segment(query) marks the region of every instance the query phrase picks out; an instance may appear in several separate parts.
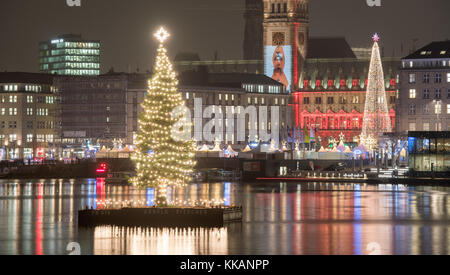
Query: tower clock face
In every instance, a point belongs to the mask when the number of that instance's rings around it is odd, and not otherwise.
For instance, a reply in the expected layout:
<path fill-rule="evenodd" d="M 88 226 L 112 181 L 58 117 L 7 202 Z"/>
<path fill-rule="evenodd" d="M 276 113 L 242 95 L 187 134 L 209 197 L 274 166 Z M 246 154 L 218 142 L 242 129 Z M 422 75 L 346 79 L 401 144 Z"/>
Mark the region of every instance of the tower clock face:
<path fill-rule="evenodd" d="M 273 45 L 277 45 L 277 46 L 285 44 L 285 34 L 281 32 L 274 32 L 272 37 L 272 41 Z"/>

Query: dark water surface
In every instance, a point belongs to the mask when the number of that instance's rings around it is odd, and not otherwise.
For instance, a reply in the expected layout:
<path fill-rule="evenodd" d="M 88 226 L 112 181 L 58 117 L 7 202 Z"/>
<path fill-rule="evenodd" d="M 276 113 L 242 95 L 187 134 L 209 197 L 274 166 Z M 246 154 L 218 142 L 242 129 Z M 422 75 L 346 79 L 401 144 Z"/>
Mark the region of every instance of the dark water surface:
<path fill-rule="evenodd" d="M 0 180 L 0 254 L 68 254 L 74 249 L 67 246 L 74 242 L 79 244 L 82 254 L 160 254 L 164 255 L 217 254 L 374 254 L 450 254 L 450 187 L 423 187 L 400 185 L 381 185 L 314 183 L 240 184 L 228 183 L 206 184 L 195 184 L 180 190 L 169 192 L 169 197 L 180 201 L 208 199 L 223 200 L 228 204 L 242 204 L 244 208 L 244 222 L 217 229 L 196 228 L 182 229 L 133 228 L 106 226 L 91 228 L 77 228 L 77 210 L 87 207 L 100 208 L 113 204 L 118 205 L 129 200 L 142 204 L 151 205 L 154 194 L 152 189 L 141 190 L 125 186 L 105 186 L 103 180 Z"/>

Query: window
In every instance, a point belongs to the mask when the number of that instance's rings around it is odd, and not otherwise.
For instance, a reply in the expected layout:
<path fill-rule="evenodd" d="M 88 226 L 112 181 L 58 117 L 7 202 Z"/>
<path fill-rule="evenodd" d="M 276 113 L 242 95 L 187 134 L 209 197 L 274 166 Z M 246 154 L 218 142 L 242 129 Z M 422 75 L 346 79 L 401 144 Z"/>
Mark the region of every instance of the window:
<path fill-rule="evenodd" d="M 450 104 L 447 104 L 447 114 L 450 114 Z"/>
<path fill-rule="evenodd" d="M 308 104 L 310 103 L 309 97 L 305 97 L 304 99 L 303 97 L 303 104 L 307 105 Z"/>
<path fill-rule="evenodd" d="M 435 114 L 441 114 L 442 112 L 442 108 L 440 107 L 442 107 L 440 103 L 441 102 L 437 102 L 435 105 Z"/>
<path fill-rule="evenodd" d="M 359 96 L 353 96 L 352 99 L 352 103 L 354 104 L 358 104 L 359 102 Z"/>
<path fill-rule="evenodd" d="M 430 124 L 428 123 L 423 123 L 423 131 L 430 131 Z"/>
<path fill-rule="evenodd" d="M 415 104 L 410 104 L 409 107 L 409 115 L 415 115 L 416 111 L 416 107 Z"/>
<path fill-rule="evenodd" d="M 27 129 L 32 129 L 33 127 L 33 121 L 27 121 L 26 125 Z"/>
<path fill-rule="evenodd" d="M 442 81 L 442 75 L 440 73 L 436 73 L 435 76 L 435 83 L 441 83 Z"/>
<path fill-rule="evenodd" d="M 9 137 L 9 142 L 16 142 L 17 140 L 17 134 L 10 134 Z"/>
<path fill-rule="evenodd" d="M 423 83 L 429 83 L 429 74 L 427 73 L 426 72 L 423 76 Z"/>
<path fill-rule="evenodd" d="M 16 129 L 17 127 L 17 122 L 15 121 L 9 121 L 9 128 L 12 129 Z"/>
<path fill-rule="evenodd" d="M 0 111 L 0 115 L 4 116 L 6 113 L 6 109 L 5 108 L 1 108 Z"/>
<path fill-rule="evenodd" d="M 33 114 L 33 108 L 27 108 L 27 114 L 28 116 L 32 116 Z"/>
<path fill-rule="evenodd" d="M 10 95 L 9 98 L 9 102 L 12 103 L 17 103 L 17 95 Z"/>
<path fill-rule="evenodd" d="M 447 82 L 450 83 L 450 73 L 447 73 Z"/>
<path fill-rule="evenodd" d="M 275 98 L 274 101 L 274 105 L 278 105 L 278 98 Z"/>
<path fill-rule="evenodd" d="M 429 112 L 429 104 L 424 104 L 423 107 L 423 114 L 429 114 L 430 110 Z"/>
<path fill-rule="evenodd" d="M 435 92 L 435 98 L 437 99 L 441 99 L 441 90 L 440 89 L 436 89 Z"/>
<path fill-rule="evenodd" d="M 409 82 L 410 84 L 414 84 L 415 82 L 415 74 L 409 74 Z"/>
<path fill-rule="evenodd" d="M 45 142 L 45 135 L 44 135 L 39 134 L 39 136 L 38 134 L 36 140 L 38 143 L 42 143 Z"/>
<path fill-rule="evenodd" d="M 12 116 L 16 116 L 17 114 L 17 108 L 9 108 L 9 115 Z"/>
<path fill-rule="evenodd" d="M 27 96 L 26 99 L 27 103 L 33 103 L 33 96 Z"/>
<path fill-rule="evenodd" d="M 284 3 L 284 13 L 287 13 L 287 3 Z"/>
<path fill-rule="evenodd" d="M 416 131 L 416 123 L 414 122 L 410 122 L 409 125 L 409 129 L 408 127 L 409 131 Z"/>
<path fill-rule="evenodd" d="M 316 97 L 315 100 L 315 104 L 322 104 L 322 98 L 320 97 Z"/>
<path fill-rule="evenodd" d="M 415 99 L 416 97 L 416 90 L 414 89 L 410 89 L 409 92 L 409 98 L 411 99 Z"/>
<path fill-rule="evenodd" d="M 423 92 L 423 99 L 429 99 L 430 98 L 430 94 L 429 89 L 425 89 Z"/>
<path fill-rule="evenodd" d="M 53 135 L 46 135 L 45 140 L 46 138 L 46 142 L 53 143 L 54 139 Z"/>
<path fill-rule="evenodd" d="M 327 100 L 327 104 L 334 104 L 334 97 L 328 97 Z"/>
<path fill-rule="evenodd" d="M 27 143 L 32 143 L 33 141 L 33 134 L 28 134 L 27 137 Z"/>
<path fill-rule="evenodd" d="M 258 104 L 258 98 L 256 96 L 254 99 L 254 103 L 255 105 Z"/>

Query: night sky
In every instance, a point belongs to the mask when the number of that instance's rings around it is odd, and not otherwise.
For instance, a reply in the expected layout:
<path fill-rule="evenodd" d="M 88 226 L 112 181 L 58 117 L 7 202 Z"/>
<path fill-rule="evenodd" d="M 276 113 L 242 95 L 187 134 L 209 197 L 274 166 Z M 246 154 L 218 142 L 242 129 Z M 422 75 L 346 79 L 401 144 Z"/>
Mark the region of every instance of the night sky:
<path fill-rule="evenodd" d="M 38 41 L 51 39 L 58 34 L 72 33 L 81 34 L 87 39 L 102 40 L 102 72 L 106 72 L 112 65 L 116 71 L 135 71 L 138 66 L 143 71 L 151 69 L 157 43 L 151 36 L 160 24 L 166 26 L 172 35 L 168 43 L 169 52 L 173 58 L 180 51 L 198 52 L 202 59 L 212 59 L 214 52 L 218 50 L 220 59 L 241 59 L 244 27 L 243 11 L 245 0 L 82 0 L 82 8 L 68 7 L 65 0 L 0 0 L 0 71 L 23 71 L 36 72 L 38 68 Z M 400 44 L 404 44 L 404 56 L 412 46 L 412 39 L 418 39 L 417 48 L 435 40 L 443 40 L 450 39 L 450 0 L 382 0 L 383 7 L 370 9 L 366 4 L 366 0 L 310 0 L 310 25 L 311 36 L 345 36 L 352 46 L 371 46 L 370 36 L 375 32 L 379 32 L 382 38 L 380 42 L 385 48 L 385 54 L 400 56 Z"/>

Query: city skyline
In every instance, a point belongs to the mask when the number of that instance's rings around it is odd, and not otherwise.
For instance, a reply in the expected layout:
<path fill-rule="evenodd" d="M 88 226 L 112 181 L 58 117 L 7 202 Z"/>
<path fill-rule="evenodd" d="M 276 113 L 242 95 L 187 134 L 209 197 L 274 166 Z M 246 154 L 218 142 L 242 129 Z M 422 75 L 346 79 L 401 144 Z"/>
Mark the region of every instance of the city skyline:
<path fill-rule="evenodd" d="M 227 2 L 198 0 L 188 3 L 174 1 L 170 4 L 165 1 L 152 1 L 151 5 L 145 1 L 134 0 L 134 5 L 125 4 L 118 1 L 82 1 L 82 7 L 68 7 L 64 1 L 56 1 L 44 0 L 37 3 L 26 1 L 12 1 L 8 0 L 1 4 L 7 12 L 0 20 L 0 29 L 6 42 L 0 45 L 0 71 L 21 71 L 38 72 L 38 55 L 37 48 L 38 42 L 68 33 L 80 34 L 89 39 L 101 40 L 103 47 L 101 61 L 103 74 L 113 67 L 116 71 L 135 72 L 138 67 L 143 72 L 152 68 L 153 58 L 151 54 L 156 47 L 151 35 L 158 25 L 165 24 L 174 35 L 168 46 L 173 58 L 178 52 L 197 52 L 203 60 L 212 59 L 217 50 L 220 59 L 241 59 L 244 33 L 244 20 L 243 16 L 245 0 L 232 0 Z M 434 41 L 444 40 L 450 38 L 450 31 L 446 29 L 444 11 L 450 9 L 450 3 L 444 0 L 422 1 L 416 0 L 410 1 L 382 2 L 382 7 L 369 8 L 364 1 L 355 0 L 338 3 L 328 0 L 310 2 L 310 28 L 312 37 L 325 36 L 345 36 L 352 47 L 370 47 L 367 37 L 375 32 L 381 33 L 381 47 L 385 47 L 385 55 L 402 57 L 408 54 L 413 45 L 412 39 L 416 39 L 416 49 Z M 401 10 L 407 6 L 408 15 Z M 334 14 L 328 14 L 328 10 L 335 10 Z M 422 15 L 433 14 L 432 18 Z M 114 21 L 110 18 L 122 18 Z M 400 51 L 402 43 L 404 51 Z M 383 20 L 377 21 L 382 16 Z"/>

